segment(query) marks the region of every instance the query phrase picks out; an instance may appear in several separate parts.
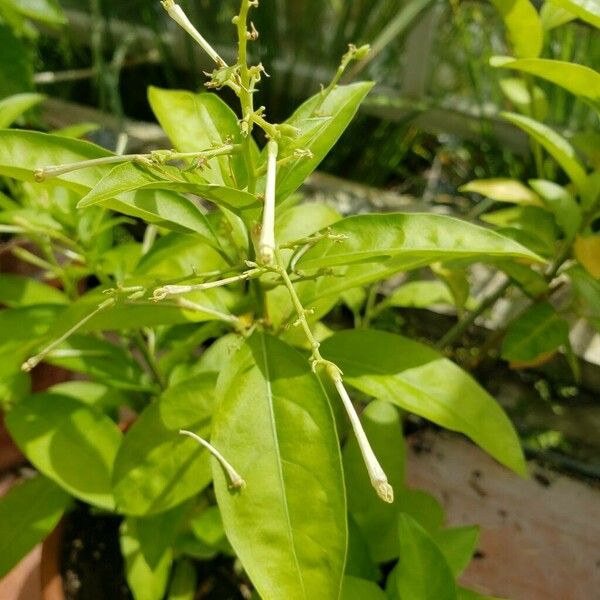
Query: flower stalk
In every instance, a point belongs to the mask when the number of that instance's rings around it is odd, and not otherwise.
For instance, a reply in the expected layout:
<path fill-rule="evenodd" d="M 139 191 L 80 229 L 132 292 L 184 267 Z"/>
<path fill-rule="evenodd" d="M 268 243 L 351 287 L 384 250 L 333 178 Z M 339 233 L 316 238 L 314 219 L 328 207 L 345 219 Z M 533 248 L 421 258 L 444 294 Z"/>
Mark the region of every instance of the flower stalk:
<path fill-rule="evenodd" d="M 161 3 L 171 18 L 185 31 L 191 36 L 206 53 L 219 67 L 226 67 L 227 65 L 221 57 L 192 24 L 183 10 L 174 0 L 162 0 Z"/>
<path fill-rule="evenodd" d="M 226 472 L 230 481 L 230 487 L 236 489 L 242 489 L 246 484 L 244 480 L 218 450 L 207 441 L 198 435 L 188 430 L 180 430 L 179 433 L 193 439 L 209 451 L 217 460 Z"/>
<path fill-rule="evenodd" d="M 267 147 L 267 174 L 262 226 L 259 242 L 259 256 L 262 264 L 267 265 L 272 265 L 275 257 L 275 235 L 274 231 L 275 215 L 276 177 L 277 165 L 278 145 L 276 141 L 270 140 Z"/>
<path fill-rule="evenodd" d="M 392 503 L 394 498 L 393 489 L 389 483 L 387 477 L 374 453 L 354 407 L 343 383 L 342 373 L 338 366 L 322 357 L 319 349 L 321 345 L 312 333 L 306 316 L 309 312 L 303 307 L 285 267 L 279 249 L 276 253 L 278 263 L 277 270 L 287 288 L 298 317 L 297 324 L 301 326 L 311 347 L 311 362 L 314 372 L 319 365 L 323 367 L 328 376 L 332 381 L 341 399 L 349 418 L 361 452 L 371 483 L 381 499 L 388 503 Z"/>

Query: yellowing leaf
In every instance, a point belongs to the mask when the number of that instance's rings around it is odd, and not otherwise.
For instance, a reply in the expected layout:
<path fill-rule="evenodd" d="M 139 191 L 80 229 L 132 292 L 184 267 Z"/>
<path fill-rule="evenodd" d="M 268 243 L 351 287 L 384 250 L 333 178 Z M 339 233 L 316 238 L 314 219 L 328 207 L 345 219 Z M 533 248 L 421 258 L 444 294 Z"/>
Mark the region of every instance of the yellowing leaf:
<path fill-rule="evenodd" d="M 496 201 L 520 204 L 531 204 L 539 206 L 543 205 L 538 195 L 532 190 L 518 180 L 503 178 L 495 178 L 491 179 L 484 179 L 474 180 L 459 188 L 461 192 L 469 192 L 476 193 Z"/>
<path fill-rule="evenodd" d="M 600 235 L 595 235 L 586 237 L 578 236 L 574 245 L 574 252 L 577 259 L 590 275 L 596 279 L 600 279 Z"/>

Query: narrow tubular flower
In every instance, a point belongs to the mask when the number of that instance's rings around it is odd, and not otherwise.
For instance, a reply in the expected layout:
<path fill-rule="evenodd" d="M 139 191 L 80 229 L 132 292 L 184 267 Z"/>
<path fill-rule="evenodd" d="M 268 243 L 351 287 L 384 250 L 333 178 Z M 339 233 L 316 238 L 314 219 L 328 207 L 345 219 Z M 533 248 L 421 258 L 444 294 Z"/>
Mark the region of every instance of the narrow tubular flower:
<path fill-rule="evenodd" d="M 276 173 L 277 166 L 278 144 L 273 140 L 268 142 L 267 151 L 267 174 L 262 226 L 261 234 L 259 242 L 259 253 L 261 262 L 266 265 L 270 265 L 273 263 L 275 254 L 275 236 L 274 232 Z"/>
<path fill-rule="evenodd" d="M 174 0 L 162 0 L 161 3 L 171 18 L 195 40 L 218 66 L 226 66 L 226 63 L 198 31 L 189 20 L 187 16 L 178 4 L 176 4 Z"/>
<path fill-rule="evenodd" d="M 207 449 L 219 462 L 227 474 L 230 480 L 230 487 L 239 489 L 245 487 L 245 482 L 244 480 L 218 450 L 207 441 L 198 435 L 188 430 L 180 430 L 179 433 L 193 439 Z"/>
<path fill-rule="evenodd" d="M 334 383 L 337 391 L 341 398 L 349 418 L 368 472 L 369 478 L 379 497 L 387 503 L 392 503 L 394 498 L 393 488 L 389 483 L 386 475 L 378 461 L 371 447 L 355 409 L 349 396 L 346 390 L 339 370 L 331 364 L 327 370 Z"/>

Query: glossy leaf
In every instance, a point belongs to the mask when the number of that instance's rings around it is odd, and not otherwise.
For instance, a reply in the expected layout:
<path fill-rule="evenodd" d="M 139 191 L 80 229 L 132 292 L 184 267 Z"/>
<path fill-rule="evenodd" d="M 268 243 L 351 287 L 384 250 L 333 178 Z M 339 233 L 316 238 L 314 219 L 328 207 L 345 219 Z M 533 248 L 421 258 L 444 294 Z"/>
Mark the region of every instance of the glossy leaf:
<path fill-rule="evenodd" d="M 600 6 L 596 0 L 551 0 L 553 4 L 566 10 L 597 28 L 600 28 Z"/>
<path fill-rule="evenodd" d="M 308 269 L 346 265 L 357 263 L 381 263 L 398 271 L 405 270 L 443 260 L 458 258 L 474 258 L 507 256 L 535 261 L 540 260 L 535 254 L 513 241 L 494 232 L 458 219 L 440 215 L 391 213 L 351 216 L 333 224 L 330 229 L 333 234 L 346 236 L 342 241 L 323 239 L 306 252 L 298 262 L 298 268 Z"/>
<path fill-rule="evenodd" d="M 465 372 L 453 363 L 427 346 L 398 335 L 374 330 L 350 330 L 337 333 L 323 342 L 322 349 L 323 355 L 337 364 L 343 370 L 347 383 L 372 397 L 386 400 L 442 426 L 465 434 L 500 462 L 520 474 L 525 474 L 525 465 L 518 437 L 509 419 L 496 401 Z"/>
<path fill-rule="evenodd" d="M 64 304 L 68 303 L 68 298 L 62 291 L 30 277 L 6 273 L 0 273 L 0 304 L 10 307 L 18 307 L 29 306 L 39 304 Z"/>
<path fill-rule="evenodd" d="M 554 215 L 557 223 L 561 228 L 565 234 L 567 239 L 571 240 L 579 230 L 582 220 L 582 212 L 580 207 L 570 193 L 565 188 L 547 180 L 530 180 L 529 183 L 532 187 L 541 197 L 546 205 Z"/>
<path fill-rule="evenodd" d="M 24 181 L 34 181 L 34 170 L 50 166 L 75 163 L 86 160 L 111 156 L 111 153 L 96 145 L 88 142 L 32 131 L 8 129 L 0 131 L 0 174 Z M 105 166 L 94 166 L 64 174 L 53 178 L 53 181 L 59 182 L 79 192 L 85 193 L 95 185 L 108 170 Z"/>
<path fill-rule="evenodd" d="M 416 489 L 405 489 L 397 496 L 397 507 L 400 512 L 409 516 L 413 519 L 422 527 L 432 535 L 438 533 L 442 527 L 444 522 L 445 516 L 444 508 L 434 496 L 422 490 Z"/>
<path fill-rule="evenodd" d="M 359 528 L 369 548 L 370 553 L 375 562 L 385 562 L 398 556 L 397 514 L 397 504 L 384 504 L 372 491 L 372 486 L 366 471 L 358 445 L 354 436 L 350 436 L 344 448 L 343 455 L 344 470 L 348 500 L 348 510 Z M 404 485 L 404 466 L 405 454 L 403 433 L 400 419 L 397 409 L 386 401 L 374 401 L 367 406 L 361 416 L 361 421 L 375 453 L 383 468 L 397 496 Z"/>
<path fill-rule="evenodd" d="M 376 584 L 371 581 L 351 576 L 344 576 L 340 600 L 386 600 L 386 595 L 382 589 Z"/>
<path fill-rule="evenodd" d="M 536 58 L 515 60 L 511 57 L 495 56 L 490 60 L 491 66 L 510 69 L 534 75 L 560 86 L 576 95 L 594 101 L 600 108 L 600 74 L 594 70 L 584 65 L 551 59 L 542 59 Z"/>
<path fill-rule="evenodd" d="M 400 558 L 395 575 L 397 590 L 401 598 L 410 598 L 410 600 L 457 600 L 456 586 L 452 572 L 443 554 L 429 534 L 416 521 L 406 514 L 400 514 L 399 519 Z"/>
<path fill-rule="evenodd" d="M 151 86 L 148 90 L 148 98 L 153 111 L 159 122 L 176 149 L 181 152 L 198 152 L 229 143 L 242 143 L 241 134 L 236 115 L 220 97 L 213 93 L 205 93 L 195 94 L 191 92 L 179 90 L 166 90 Z M 208 167 L 202 174 L 212 183 L 223 184 L 244 189 L 246 176 L 243 158 L 239 155 L 231 158 L 219 157 L 209 160 Z M 237 182 L 232 177 L 232 171 Z"/>
<path fill-rule="evenodd" d="M 545 301 L 534 305 L 509 325 L 502 346 L 502 357 L 507 360 L 522 362 L 533 361 L 541 356 L 556 350 L 568 341 L 569 327 L 567 321 L 560 317 L 552 306 Z"/>
<path fill-rule="evenodd" d="M 446 529 L 438 532 L 433 535 L 434 541 L 443 554 L 455 577 L 459 577 L 468 565 L 476 549 L 479 538 L 479 528 L 475 526 L 465 526 Z"/>
<path fill-rule="evenodd" d="M 145 205 L 139 202 L 135 202 L 136 196 L 131 194 L 127 196 L 127 202 L 115 198 L 127 192 L 134 192 L 138 190 L 169 190 L 173 192 L 190 193 L 207 199 L 236 213 L 252 210 L 256 211 L 260 208 L 260 204 L 254 195 L 229 187 L 212 183 L 207 183 L 198 174 L 167 165 L 156 168 L 136 164 L 131 161 L 113 168 L 78 204 L 80 208 L 100 204 L 131 215 L 148 219 L 147 214 L 156 215 L 165 220 L 177 223 L 189 229 L 191 224 L 185 222 L 194 219 L 203 221 L 205 230 L 208 226 L 205 216 L 198 210 L 196 203 L 189 199 L 178 195 L 165 193 L 151 210 Z"/>
<path fill-rule="evenodd" d="M 127 405 L 131 405 L 129 397 L 114 388 L 94 381 L 82 380 L 72 380 L 59 383 L 52 386 L 47 390 L 51 393 L 69 397 L 88 405 L 93 406 L 104 412 Z"/>
<path fill-rule="evenodd" d="M 543 42 L 543 31 L 541 21 L 535 8 L 529 0 L 491 0 L 501 14 L 508 32 L 508 36 L 513 46 L 515 54 L 520 57 L 538 57 L 541 51 Z"/>
<path fill-rule="evenodd" d="M 212 443 L 245 479 L 246 486 L 237 492 L 228 489 L 229 482 L 218 463 L 213 460 L 213 474 L 217 498 L 227 535 L 259 594 L 266 599 L 284 597 L 289 600 L 319 598 L 337 598 L 340 592 L 347 542 L 344 484 L 336 430 L 328 398 L 305 358 L 283 343 L 263 333 L 255 332 L 224 367 L 218 384 L 219 408 L 213 420 Z"/>
<path fill-rule="evenodd" d="M 206 487 L 212 481 L 207 451 L 198 443 L 166 426 L 161 414 L 161 402 L 155 402 L 145 409 L 125 436 L 116 458 L 114 470 L 114 493 L 118 511 L 137 516 L 159 513 L 180 504 Z M 211 407 L 207 407 L 207 411 L 198 413 L 193 423 L 183 420 L 181 426 L 205 438 L 209 429 Z"/>
<path fill-rule="evenodd" d="M 582 194 L 586 195 L 588 192 L 587 176 L 585 170 L 580 163 L 572 146 L 561 136 L 548 126 L 523 115 L 519 115 L 514 113 L 502 113 L 505 119 L 522 129 L 542 145 L 564 170 Z"/>
<path fill-rule="evenodd" d="M 0 500 L 0 578 L 5 576 L 11 568 L 21 560 L 33 547 L 44 539 L 55 527 L 71 501 L 70 496 L 54 483 L 42 475 L 38 475 L 33 479 L 27 480 L 15 486 L 4 496 Z"/>
<path fill-rule="evenodd" d="M 299 150 L 311 150 L 312 158 L 305 157 L 289 160 L 278 169 L 276 195 L 279 203 L 297 190 L 309 174 L 313 172 L 335 144 L 354 117 L 360 105 L 374 85 L 370 82 L 360 82 L 354 84 L 336 87 L 324 100 L 321 92 L 317 93 L 302 104 L 284 124 L 300 129 L 299 135 L 288 141 L 283 141 L 280 145 L 279 160 L 290 158 Z"/>
<path fill-rule="evenodd" d="M 541 202 L 537 194 L 529 188 L 517 180 L 505 178 L 498 178 L 494 179 L 486 179 L 474 180 L 459 188 L 462 193 L 467 192 L 476 193 L 496 201 L 518 204 L 530 204 L 540 206 Z"/>
<path fill-rule="evenodd" d="M 47 393 L 42 393 L 29 396 L 17 404 L 6 416 L 6 423 L 11 435 L 19 447 L 38 470 L 77 498 L 104 509 L 114 509 L 111 481 L 114 460 L 122 437 L 118 428 L 108 417 L 88 406 L 69 397 Z"/>
<path fill-rule="evenodd" d="M 16 120 L 30 109 L 39 104 L 46 98 L 43 95 L 34 93 L 22 93 L 6 97 L 0 100 L 0 128 L 3 129 L 12 125 Z"/>

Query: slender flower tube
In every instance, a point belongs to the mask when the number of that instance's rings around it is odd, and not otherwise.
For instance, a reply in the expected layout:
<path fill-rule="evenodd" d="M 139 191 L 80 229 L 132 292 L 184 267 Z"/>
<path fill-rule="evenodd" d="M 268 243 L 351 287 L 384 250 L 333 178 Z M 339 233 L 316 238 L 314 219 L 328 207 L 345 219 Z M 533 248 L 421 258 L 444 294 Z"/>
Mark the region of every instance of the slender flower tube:
<path fill-rule="evenodd" d="M 339 369 L 333 365 L 328 365 L 327 370 L 329 375 L 332 379 L 337 391 L 341 398 L 349 418 L 368 472 L 369 478 L 379 497 L 387 503 L 392 503 L 394 499 L 393 487 L 389 484 L 386 475 L 378 461 L 371 447 L 355 409 L 349 396 L 344 386 L 342 378 Z"/>
<path fill-rule="evenodd" d="M 226 66 L 226 63 L 198 31 L 189 20 L 187 16 L 179 5 L 173 0 L 160 0 L 163 6 L 171 18 L 195 40 L 218 66 Z"/>
<path fill-rule="evenodd" d="M 275 236 L 274 232 L 276 173 L 277 166 L 278 144 L 273 140 L 268 142 L 267 151 L 267 174 L 262 227 L 259 243 L 259 254 L 261 262 L 266 265 L 270 265 L 274 262 L 275 252 Z"/>
<path fill-rule="evenodd" d="M 227 474 L 230 480 L 230 484 L 232 488 L 241 488 L 245 487 L 245 482 L 244 480 L 218 450 L 207 441 L 191 431 L 185 430 L 180 430 L 179 433 L 193 439 L 207 449 L 219 462 Z"/>

